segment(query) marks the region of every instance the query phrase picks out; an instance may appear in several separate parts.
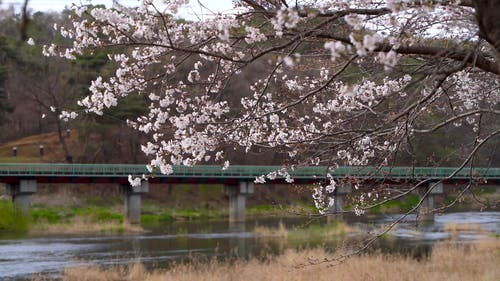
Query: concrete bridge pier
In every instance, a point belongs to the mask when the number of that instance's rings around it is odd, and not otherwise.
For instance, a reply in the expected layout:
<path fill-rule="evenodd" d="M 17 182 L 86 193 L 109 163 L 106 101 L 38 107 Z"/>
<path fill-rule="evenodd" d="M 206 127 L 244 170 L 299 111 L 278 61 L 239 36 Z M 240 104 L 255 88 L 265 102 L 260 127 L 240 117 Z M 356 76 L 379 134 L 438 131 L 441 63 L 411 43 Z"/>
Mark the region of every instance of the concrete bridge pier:
<path fill-rule="evenodd" d="M 432 188 L 431 192 L 425 197 L 417 212 L 418 220 L 423 222 L 430 221 L 434 221 L 434 214 L 433 210 L 435 209 L 435 197 L 443 194 L 443 182 L 430 182 L 427 188 L 419 192 L 422 198 L 426 192 L 431 188 Z"/>
<path fill-rule="evenodd" d="M 37 184 L 36 180 L 20 180 L 19 183 L 13 184 L 7 184 L 7 192 L 12 196 L 12 200 L 16 209 L 17 210 L 21 211 L 24 215 L 28 215 L 29 211 L 31 195 L 36 192 L 37 188 Z"/>
<path fill-rule="evenodd" d="M 124 211 L 125 219 L 128 223 L 133 224 L 140 224 L 141 220 L 141 198 L 143 193 L 149 192 L 149 182 L 145 181 L 142 181 L 140 186 L 122 185 L 121 184 L 121 188 L 124 194 Z"/>
<path fill-rule="evenodd" d="M 334 192 L 333 196 L 334 200 L 334 204 L 329 208 L 329 214 L 333 215 L 341 213 L 345 210 L 343 208 L 345 199 L 344 201 L 346 195 L 352 192 L 352 185 L 350 184 L 345 184 L 337 187 Z"/>
<path fill-rule="evenodd" d="M 254 193 L 254 182 L 239 182 L 239 186 L 232 186 L 224 185 L 224 192 L 229 198 L 229 222 L 241 222 L 245 221 L 246 217 L 246 196 Z"/>

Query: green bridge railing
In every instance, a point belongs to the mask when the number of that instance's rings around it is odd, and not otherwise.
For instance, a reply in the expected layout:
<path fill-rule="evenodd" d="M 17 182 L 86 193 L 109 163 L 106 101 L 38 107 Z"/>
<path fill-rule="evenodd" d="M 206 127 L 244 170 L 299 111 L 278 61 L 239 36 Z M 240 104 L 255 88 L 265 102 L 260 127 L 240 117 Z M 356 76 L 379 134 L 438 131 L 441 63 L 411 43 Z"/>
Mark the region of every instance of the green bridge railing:
<path fill-rule="evenodd" d="M 113 164 L 50 164 L 0 163 L 0 177 L 24 176 L 29 177 L 120 177 L 131 175 L 137 176 L 150 174 L 145 165 Z M 328 172 L 335 178 L 355 177 L 365 179 L 446 179 L 458 169 L 453 167 L 386 167 L 379 169 L 372 167 L 341 167 L 327 171 L 327 167 L 316 166 L 300 167 L 293 170 L 287 169 L 288 173 L 295 179 L 309 179 L 324 178 Z M 173 174 L 165 175 L 158 173 L 154 173 L 154 177 L 181 178 L 212 178 L 253 179 L 260 176 L 279 171 L 283 167 L 279 166 L 230 166 L 225 171 L 219 166 L 203 165 L 205 166 L 173 166 Z M 453 179 L 467 179 L 472 178 L 490 180 L 500 180 L 500 168 L 464 168 L 457 172 Z M 281 175 L 276 178 L 283 178 Z"/>

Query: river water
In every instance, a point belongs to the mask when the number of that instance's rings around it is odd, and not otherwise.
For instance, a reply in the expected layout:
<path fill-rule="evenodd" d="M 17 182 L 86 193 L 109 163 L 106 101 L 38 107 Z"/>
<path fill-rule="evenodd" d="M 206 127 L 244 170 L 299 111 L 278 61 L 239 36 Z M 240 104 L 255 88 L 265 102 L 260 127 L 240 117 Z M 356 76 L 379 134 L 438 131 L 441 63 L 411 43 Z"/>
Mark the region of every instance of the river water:
<path fill-rule="evenodd" d="M 171 261 L 177 260 L 218 256 L 222 258 L 233 257 L 246 258 L 278 253 L 285 247 L 297 247 L 302 245 L 277 243 L 262 243 L 262 235 L 253 231 L 256 226 L 277 227 L 280 223 L 290 230 L 299 229 L 311 224 L 327 224 L 326 220 L 311 221 L 307 218 L 270 218 L 255 220 L 249 220 L 243 224 L 230 224 L 226 221 L 210 221 L 174 222 L 155 229 L 146 234 L 106 236 L 61 236 L 0 238 L 0 280 L 28 280 L 37 275 L 57 279 L 64 268 L 92 264 L 104 265 L 102 266 L 141 262 L 150 267 L 167 267 Z M 382 239 L 372 247 L 388 251 L 412 252 L 418 255 L 430 250 L 433 244 L 439 241 L 452 238 L 465 243 L 486 236 L 498 236 L 500 232 L 500 212 L 464 212 L 437 215 L 433 223 L 417 226 L 413 217 L 408 217 L 390 232 L 391 239 Z M 347 218 L 347 223 L 366 232 L 381 228 L 395 218 L 380 215 L 380 217 Z M 470 230 L 458 232 L 445 231 L 445 227 L 456 224 L 473 224 Z M 333 239 L 327 243 L 320 241 L 316 244 L 305 241 L 309 246 L 336 247 L 339 240 Z"/>

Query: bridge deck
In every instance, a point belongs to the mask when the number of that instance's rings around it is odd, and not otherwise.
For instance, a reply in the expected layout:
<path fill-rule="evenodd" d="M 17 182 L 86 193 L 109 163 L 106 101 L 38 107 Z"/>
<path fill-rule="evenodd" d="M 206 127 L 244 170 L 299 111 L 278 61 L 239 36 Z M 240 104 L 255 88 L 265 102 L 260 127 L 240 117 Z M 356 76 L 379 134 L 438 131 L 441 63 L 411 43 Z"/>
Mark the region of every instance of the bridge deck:
<path fill-rule="evenodd" d="M 123 178 L 129 175 L 139 176 L 150 174 L 145 165 L 113 164 L 23 164 L 0 163 L 0 178 L 19 177 L 59 177 L 92 178 Z M 458 168 L 450 167 L 386 167 L 379 169 L 372 167 L 339 167 L 328 172 L 335 178 L 354 177 L 364 179 L 406 180 L 423 179 L 439 180 L 448 178 Z M 174 166 L 172 175 L 166 175 L 155 173 L 154 178 L 181 178 L 225 179 L 248 180 L 253 180 L 257 177 L 281 170 L 281 166 L 231 166 L 225 170 L 218 166 L 204 166 Z M 500 180 L 500 168 L 463 168 L 451 179 L 456 180 L 471 179 Z M 311 166 L 287 170 L 294 179 L 303 180 L 314 180 L 325 177 L 328 168 L 320 166 Z M 281 175 L 277 179 L 284 179 Z"/>

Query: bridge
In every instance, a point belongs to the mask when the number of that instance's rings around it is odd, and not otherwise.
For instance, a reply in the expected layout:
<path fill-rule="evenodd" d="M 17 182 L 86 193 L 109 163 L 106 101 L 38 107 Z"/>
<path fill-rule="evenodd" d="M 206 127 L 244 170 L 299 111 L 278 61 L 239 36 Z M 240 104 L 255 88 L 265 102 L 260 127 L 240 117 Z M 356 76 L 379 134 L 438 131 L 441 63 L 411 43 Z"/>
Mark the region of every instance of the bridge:
<path fill-rule="evenodd" d="M 281 170 L 282 166 L 230 166 L 225 170 L 218 166 L 173 166 L 173 173 L 169 175 L 163 175 L 157 171 L 149 172 L 146 165 L 124 164 L 78 164 L 0 163 L 0 182 L 8 183 L 21 178 L 33 178 L 45 182 L 101 182 L 126 182 L 129 175 L 137 176 L 150 175 L 149 182 L 198 182 L 213 181 L 219 183 L 246 181 L 253 181 L 257 177 Z M 376 180 L 393 181 L 427 179 L 436 180 L 467 180 L 471 178 L 492 181 L 500 181 L 500 168 L 464 168 L 460 170 L 450 179 L 447 178 L 458 169 L 453 167 L 385 167 L 381 168 L 371 167 L 341 167 L 332 169 L 322 166 L 309 166 L 286 170 L 297 182 L 314 182 L 324 178 L 328 172 L 333 178 L 339 179 L 347 177 L 352 177 L 365 180 Z M 276 181 L 283 181 L 284 177 L 277 174 Z"/>
<path fill-rule="evenodd" d="M 281 166 L 229 166 L 226 170 L 219 166 L 173 166 L 173 174 L 164 175 L 156 171 L 150 172 L 145 165 L 113 164 L 80 164 L 0 163 L 0 182 L 7 184 L 7 189 L 17 207 L 27 214 L 31 195 L 36 192 L 37 183 L 114 183 L 120 186 L 125 196 L 125 216 L 130 223 L 139 223 L 141 211 L 141 194 L 149 192 L 149 184 L 162 183 L 206 183 L 223 184 L 225 193 L 229 196 L 230 221 L 241 221 L 245 219 L 246 196 L 254 192 L 254 180 L 258 177 L 272 173 L 277 173 L 272 183 L 286 183 L 286 178 L 278 173 L 282 168 Z M 438 186 L 432 189 L 433 194 L 442 193 L 442 184 L 473 180 L 483 183 L 491 183 L 495 184 L 500 182 L 500 168 L 465 168 L 458 170 L 453 167 L 342 167 L 331 169 L 321 166 L 309 166 L 286 170 L 296 183 L 311 183 L 320 181 L 325 179 L 327 173 L 336 179 L 354 178 L 364 181 L 387 182 L 391 183 L 412 182 L 426 180 L 433 184 L 439 182 Z M 332 212 L 342 210 L 343 196 L 350 192 L 349 185 L 337 189 L 335 201 Z M 148 180 L 142 180 L 140 186 L 131 186 L 128 181 L 129 174 L 136 177 L 146 176 Z M 424 205 L 433 209 L 432 195 L 429 199 Z"/>

